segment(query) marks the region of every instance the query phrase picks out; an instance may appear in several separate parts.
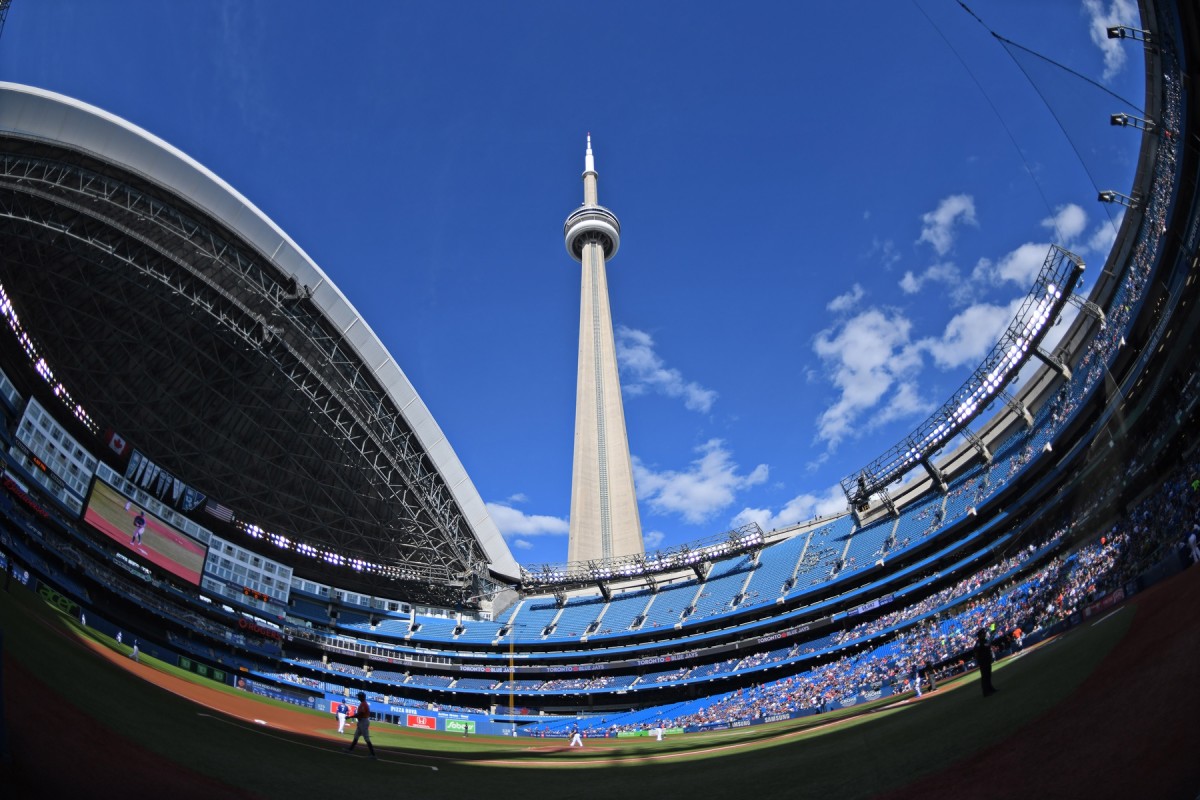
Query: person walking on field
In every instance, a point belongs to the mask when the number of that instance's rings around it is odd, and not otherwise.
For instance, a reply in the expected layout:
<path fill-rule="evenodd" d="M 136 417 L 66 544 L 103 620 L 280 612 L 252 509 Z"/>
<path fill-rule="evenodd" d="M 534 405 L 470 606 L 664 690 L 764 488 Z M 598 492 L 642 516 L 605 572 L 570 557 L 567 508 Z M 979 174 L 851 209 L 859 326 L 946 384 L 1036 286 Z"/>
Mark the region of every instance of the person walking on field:
<path fill-rule="evenodd" d="M 356 713 L 356 730 L 351 744 L 346 748 L 347 752 L 353 751 L 361 735 L 366 743 L 370 754 L 370 758 L 375 759 L 376 755 L 369 735 L 370 709 L 364 692 L 359 692 L 357 696 L 359 703 Z"/>

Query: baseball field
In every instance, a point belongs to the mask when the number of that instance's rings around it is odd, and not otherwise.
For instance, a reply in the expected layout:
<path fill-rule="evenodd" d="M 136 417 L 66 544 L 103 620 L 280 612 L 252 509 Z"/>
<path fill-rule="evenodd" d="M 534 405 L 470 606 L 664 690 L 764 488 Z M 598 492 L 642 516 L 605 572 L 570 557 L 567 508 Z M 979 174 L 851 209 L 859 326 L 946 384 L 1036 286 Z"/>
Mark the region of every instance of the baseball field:
<path fill-rule="evenodd" d="M 940 798 L 1195 798 L 1200 790 L 1200 686 L 1196 665 L 1200 647 L 1200 571 L 1198 566 L 1040 646 L 998 663 L 994 678 L 999 694 L 985 700 L 972 673 L 919 700 L 903 695 L 841 712 L 755 728 L 652 739 L 588 740 L 584 749 L 569 750 L 564 741 L 415 732 L 379 723 L 371 725 L 379 760 L 342 751 L 350 736 L 337 734 L 333 716 L 252 696 L 148 658 L 134 664 L 126 648 L 52 609 L 16 581 L 0 598 L 0 629 L 3 633 L 3 702 L 7 750 L 0 773 L 5 798 L 107 797 L 220 798 L 450 797 L 589 798 Z"/>

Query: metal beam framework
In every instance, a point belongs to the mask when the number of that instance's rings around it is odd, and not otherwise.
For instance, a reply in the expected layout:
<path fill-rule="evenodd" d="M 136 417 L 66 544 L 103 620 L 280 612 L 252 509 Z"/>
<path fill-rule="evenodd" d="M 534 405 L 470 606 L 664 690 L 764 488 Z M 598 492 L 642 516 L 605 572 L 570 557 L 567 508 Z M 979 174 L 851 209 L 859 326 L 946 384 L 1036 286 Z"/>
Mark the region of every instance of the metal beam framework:
<path fill-rule="evenodd" d="M 198 214 L 156 195 L 155 187 L 135 185 L 133 176 L 117 176 L 36 153 L 10 152 L 0 158 L 0 278 L 46 351 L 55 354 L 54 368 L 85 400 L 97 418 L 236 512 L 240 519 L 280 535 L 296 553 L 309 554 L 300 544 L 342 554 L 357 570 L 387 579 L 446 586 L 466 584 L 472 575 L 486 575 L 486 558 L 442 478 L 383 388 L 309 299 L 310 292 Z"/>
<path fill-rule="evenodd" d="M 975 448 L 980 455 L 980 458 L 986 463 L 991 463 L 993 455 L 983 440 L 977 436 L 971 428 L 967 427 L 961 431 L 961 435 Z"/>
<path fill-rule="evenodd" d="M 1006 391 L 1002 389 L 997 391 L 997 397 L 1017 416 L 1023 420 L 1027 428 L 1032 428 L 1034 424 L 1034 420 L 1032 415 L 1027 406 Z"/>
<path fill-rule="evenodd" d="M 948 483 L 944 474 L 927 456 L 920 460 L 921 465 L 942 493 L 948 491 Z"/>
<path fill-rule="evenodd" d="M 1097 321 L 1103 329 L 1106 324 L 1107 320 L 1105 313 L 1096 303 L 1076 293 L 1072 292 L 1068 297 L 1068 302 L 1078 308 L 1084 313 Z"/>
<path fill-rule="evenodd" d="M 874 461 L 840 482 L 851 508 L 860 508 L 873 496 L 936 453 L 955 436 L 968 430 L 969 423 L 990 406 L 998 393 L 1012 380 L 1029 357 L 1038 352 L 1040 343 L 1072 293 L 1085 266 L 1078 256 L 1052 244 L 1031 290 L 1016 313 L 1012 321 L 991 352 L 968 379 L 943 406 L 903 440 Z"/>

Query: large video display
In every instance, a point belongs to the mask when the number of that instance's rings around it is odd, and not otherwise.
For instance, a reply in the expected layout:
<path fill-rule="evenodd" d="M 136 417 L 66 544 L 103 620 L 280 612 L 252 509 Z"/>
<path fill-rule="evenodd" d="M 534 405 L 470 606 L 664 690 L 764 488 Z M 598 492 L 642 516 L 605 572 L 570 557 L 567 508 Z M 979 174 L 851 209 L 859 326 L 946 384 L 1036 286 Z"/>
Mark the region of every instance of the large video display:
<path fill-rule="evenodd" d="M 85 521 L 130 551 L 160 568 L 192 584 L 199 585 L 207 552 L 206 546 L 153 515 L 106 482 L 95 479 L 84 515 Z"/>

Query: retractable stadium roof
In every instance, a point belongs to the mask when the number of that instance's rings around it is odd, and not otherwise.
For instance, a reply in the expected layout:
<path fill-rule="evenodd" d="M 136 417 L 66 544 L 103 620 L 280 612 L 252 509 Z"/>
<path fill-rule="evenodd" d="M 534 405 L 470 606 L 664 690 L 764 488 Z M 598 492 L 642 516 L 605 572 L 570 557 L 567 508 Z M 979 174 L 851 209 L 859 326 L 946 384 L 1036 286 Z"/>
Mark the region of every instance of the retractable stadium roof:
<path fill-rule="evenodd" d="M 357 572 L 345 569 L 323 576 L 335 585 L 367 591 L 385 586 L 405 597 L 434 601 L 471 585 L 473 577 L 517 581 L 521 572 L 451 445 L 398 364 L 335 284 L 284 232 L 238 192 L 184 153 L 126 121 L 69 97 L 25 86 L 0 82 L 0 283 L 58 378 L 99 425 L 111 428 L 157 463 L 262 529 L 384 568 Z M 269 553 L 311 576 L 319 565 L 286 551 Z"/>

